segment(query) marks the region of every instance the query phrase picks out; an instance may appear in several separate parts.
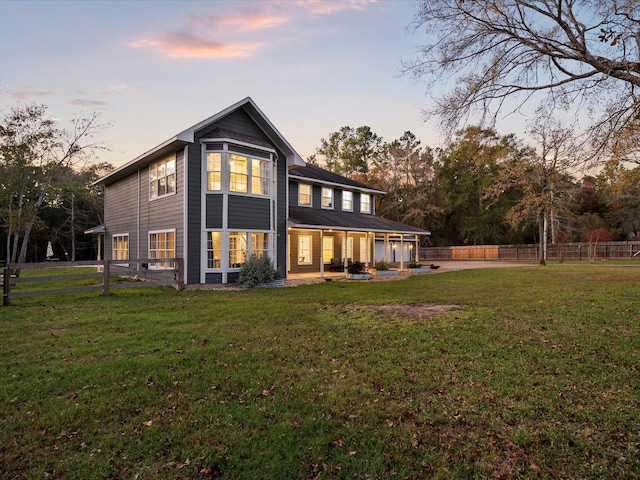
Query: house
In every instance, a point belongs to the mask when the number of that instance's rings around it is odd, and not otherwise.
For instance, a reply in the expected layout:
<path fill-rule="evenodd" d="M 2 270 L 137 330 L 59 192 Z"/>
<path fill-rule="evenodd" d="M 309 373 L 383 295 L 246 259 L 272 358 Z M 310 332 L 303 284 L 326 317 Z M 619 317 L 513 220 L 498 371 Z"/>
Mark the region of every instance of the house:
<path fill-rule="evenodd" d="M 350 259 L 371 263 L 381 255 L 388 256 L 394 241 L 404 249 L 411 250 L 425 231 L 375 216 L 375 198 L 385 192 L 311 165 L 307 165 L 249 97 L 235 104 L 180 133 L 101 178 L 96 183 L 104 186 L 105 224 L 99 231 L 104 237 L 104 259 L 158 259 L 149 268 L 162 268 L 167 266 L 163 258 L 183 257 L 185 284 L 234 283 L 247 256 L 268 254 L 285 276 L 298 273 L 316 273 L 322 276 L 332 262 L 344 264 Z"/>

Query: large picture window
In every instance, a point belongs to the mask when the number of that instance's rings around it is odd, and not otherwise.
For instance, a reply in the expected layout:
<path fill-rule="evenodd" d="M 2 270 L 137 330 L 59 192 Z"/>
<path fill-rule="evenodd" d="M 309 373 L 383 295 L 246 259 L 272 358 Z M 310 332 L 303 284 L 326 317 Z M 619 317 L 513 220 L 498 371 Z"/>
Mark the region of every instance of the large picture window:
<path fill-rule="evenodd" d="M 309 235 L 300 235 L 298 245 L 298 265 L 312 265 L 312 237 Z"/>
<path fill-rule="evenodd" d="M 331 263 L 331 261 L 334 257 L 334 237 L 330 236 L 324 236 L 323 239 L 323 262 L 326 264 Z"/>
<path fill-rule="evenodd" d="M 229 264 L 230 268 L 239 268 L 246 262 L 247 254 L 247 232 L 229 232 Z"/>
<path fill-rule="evenodd" d="M 310 184 L 305 184 L 301 183 L 298 187 L 299 198 L 298 202 L 300 206 L 312 206 L 312 189 Z"/>
<path fill-rule="evenodd" d="M 158 259 L 175 258 L 175 231 L 158 231 L 149 233 L 149 259 Z M 150 265 L 155 268 L 174 268 L 173 262 L 154 262 Z"/>
<path fill-rule="evenodd" d="M 217 269 L 221 268 L 222 249 L 221 244 L 221 232 L 207 232 L 207 267 L 211 269 Z"/>
<path fill-rule="evenodd" d="M 161 160 L 151 163 L 149 167 L 150 197 L 152 199 L 176 193 L 176 164 L 175 157 L 171 156 Z"/>
<path fill-rule="evenodd" d="M 112 240 L 113 255 L 112 258 L 114 260 L 129 260 L 129 234 L 120 234 L 118 235 L 113 235 Z"/>
<path fill-rule="evenodd" d="M 256 232 L 251 234 L 251 255 L 255 256 L 260 258 L 269 252 L 269 234 L 261 232 Z"/>

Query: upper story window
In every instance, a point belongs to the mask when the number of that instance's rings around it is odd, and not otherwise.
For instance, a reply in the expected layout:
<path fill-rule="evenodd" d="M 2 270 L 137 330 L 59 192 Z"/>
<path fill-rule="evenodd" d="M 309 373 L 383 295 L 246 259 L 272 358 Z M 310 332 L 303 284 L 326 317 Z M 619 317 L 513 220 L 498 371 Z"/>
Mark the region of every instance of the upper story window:
<path fill-rule="evenodd" d="M 361 213 L 371 213 L 371 195 L 362 193 L 360 196 L 360 209 Z"/>
<path fill-rule="evenodd" d="M 207 152 L 206 156 L 207 162 L 207 190 L 212 191 L 220 191 L 222 188 L 222 154 L 219 152 Z"/>
<path fill-rule="evenodd" d="M 233 192 L 248 193 L 248 163 L 249 159 L 244 156 L 233 154 L 231 154 L 229 164 L 230 178 L 230 191 Z"/>
<path fill-rule="evenodd" d="M 252 193 L 258 195 L 269 195 L 270 166 L 270 162 L 262 159 L 252 158 L 251 179 L 252 177 Z"/>
<path fill-rule="evenodd" d="M 331 188 L 323 187 L 322 190 L 322 208 L 332 209 L 333 207 L 333 189 Z"/>
<path fill-rule="evenodd" d="M 302 206 L 312 206 L 312 189 L 310 184 L 306 184 L 300 183 L 298 188 L 299 192 L 299 198 L 298 203 Z"/>
<path fill-rule="evenodd" d="M 243 193 L 268 196 L 270 191 L 272 164 L 271 159 L 265 159 L 223 151 L 206 151 L 206 191 L 227 191 L 237 193 Z"/>
<path fill-rule="evenodd" d="M 347 211 L 352 211 L 353 209 L 353 192 L 347 191 L 343 191 L 343 196 L 342 194 L 343 199 L 342 204 L 342 210 Z"/>
<path fill-rule="evenodd" d="M 176 193 L 176 165 L 175 156 L 171 156 L 161 160 L 151 163 L 149 169 L 150 195 L 151 200 L 152 199 Z"/>

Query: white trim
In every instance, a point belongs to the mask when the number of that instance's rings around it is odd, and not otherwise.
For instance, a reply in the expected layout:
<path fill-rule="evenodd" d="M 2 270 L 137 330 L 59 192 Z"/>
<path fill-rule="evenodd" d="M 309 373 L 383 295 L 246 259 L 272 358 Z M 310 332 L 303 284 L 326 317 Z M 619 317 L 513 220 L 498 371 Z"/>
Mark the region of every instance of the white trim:
<path fill-rule="evenodd" d="M 276 150 L 271 148 L 262 146 L 247 142 L 240 141 L 225 137 L 216 138 L 204 138 L 200 139 L 200 143 L 210 144 L 215 143 L 222 143 L 231 144 L 242 147 L 248 148 L 252 150 L 256 150 L 270 154 L 277 154 Z M 214 152 L 219 150 L 207 150 Z"/>
<path fill-rule="evenodd" d="M 343 190 L 342 193 L 341 211 L 346 212 L 354 212 L 354 201 L 353 194 L 354 192 L 350 190 Z M 347 193 L 351 194 L 351 208 L 345 208 L 345 194 Z"/>
<path fill-rule="evenodd" d="M 147 179 L 149 186 L 148 190 L 149 202 L 154 201 L 177 194 L 178 193 L 177 164 L 177 156 L 175 151 L 174 153 L 164 156 L 160 158 L 149 163 L 146 167 L 147 172 L 148 176 Z M 162 195 L 157 195 L 154 197 L 151 196 L 151 181 L 152 183 L 150 172 L 152 165 L 164 161 L 166 165 L 166 163 L 171 161 L 170 157 L 174 163 L 174 186 L 175 190 L 172 192 L 166 193 Z M 165 175 L 164 178 L 168 178 L 168 175 Z"/>
<path fill-rule="evenodd" d="M 175 258 L 177 245 L 176 230 L 174 227 L 173 229 L 169 229 L 149 230 L 147 233 L 147 258 L 151 260 L 150 250 L 150 234 L 167 233 L 174 233 L 174 251 L 173 258 Z M 163 267 L 151 266 L 151 263 L 156 263 L 156 262 L 150 262 L 149 268 L 152 269 L 162 270 L 163 269 L 171 269 L 167 267 Z M 160 258 L 156 258 L 158 264 L 159 263 L 167 263 Z"/>
<path fill-rule="evenodd" d="M 295 263 L 298 265 L 313 265 L 313 235 L 298 235 L 298 261 Z M 309 261 L 301 261 L 300 251 L 301 249 L 301 240 L 304 238 L 309 240 Z"/>
<path fill-rule="evenodd" d="M 301 181 L 308 183 L 312 183 L 320 185 L 329 185 L 333 187 L 338 187 L 343 190 L 345 189 L 356 190 L 373 194 L 378 194 L 383 195 L 387 192 L 378 189 L 362 187 L 341 183 L 319 180 L 321 179 L 315 179 L 310 177 L 295 175 L 295 173 L 289 173 L 289 178 Z"/>
<path fill-rule="evenodd" d="M 183 194 L 183 245 L 182 249 L 183 267 L 183 276 L 182 280 L 185 285 L 188 284 L 188 245 L 188 198 L 187 189 L 188 180 L 187 175 L 188 153 L 188 146 L 185 146 L 183 150 L 183 174 L 182 176 L 183 186 L 182 190 Z"/>

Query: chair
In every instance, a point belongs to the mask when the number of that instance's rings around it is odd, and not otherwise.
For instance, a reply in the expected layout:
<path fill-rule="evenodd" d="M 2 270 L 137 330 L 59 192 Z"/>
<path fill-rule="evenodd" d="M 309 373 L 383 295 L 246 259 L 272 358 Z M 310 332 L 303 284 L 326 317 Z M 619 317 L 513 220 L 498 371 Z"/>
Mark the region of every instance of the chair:
<path fill-rule="evenodd" d="M 333 258 L 332 258 L 329 263 L 328 270 L 331 271 L 341 272 L 344 270 L 344 266 L 342 262 L 341 263 L 339 259 Z"/>

